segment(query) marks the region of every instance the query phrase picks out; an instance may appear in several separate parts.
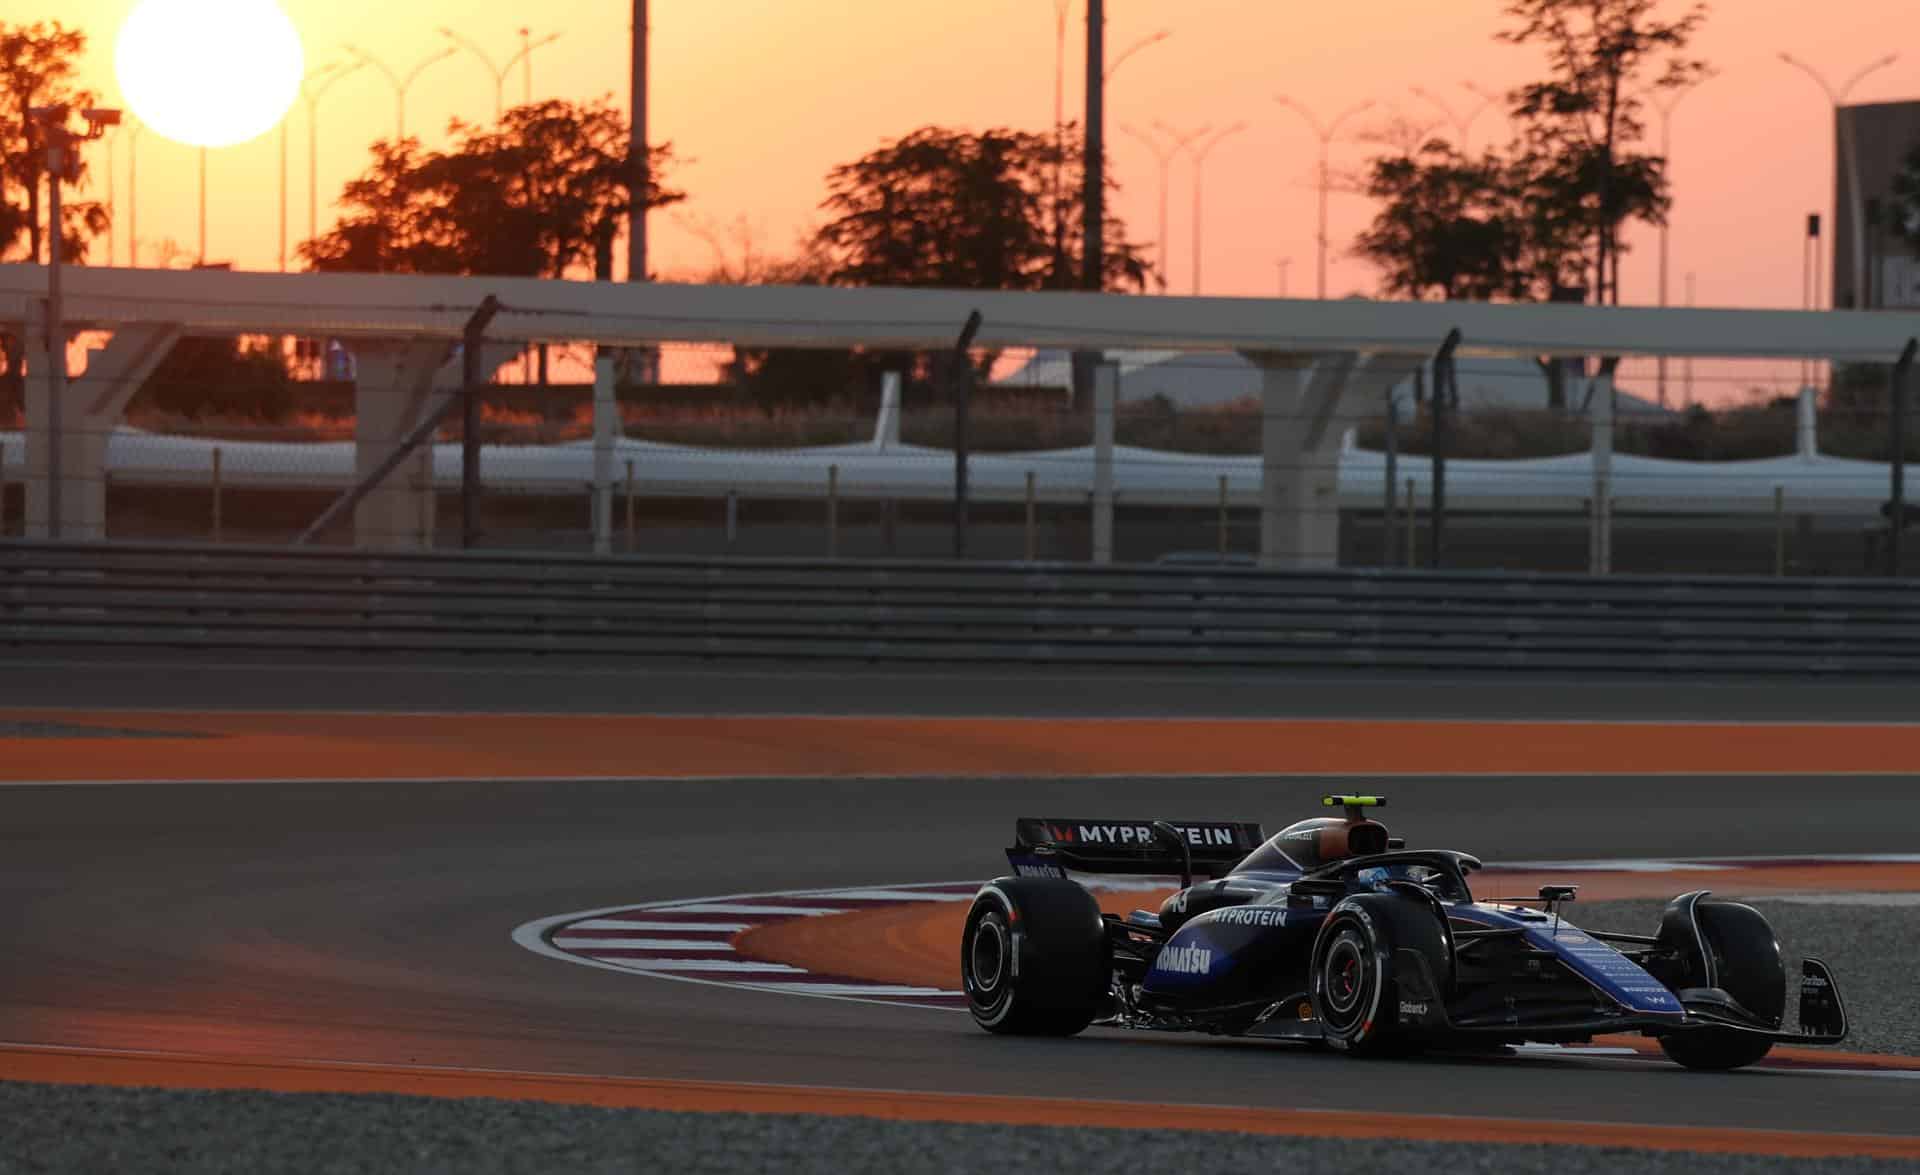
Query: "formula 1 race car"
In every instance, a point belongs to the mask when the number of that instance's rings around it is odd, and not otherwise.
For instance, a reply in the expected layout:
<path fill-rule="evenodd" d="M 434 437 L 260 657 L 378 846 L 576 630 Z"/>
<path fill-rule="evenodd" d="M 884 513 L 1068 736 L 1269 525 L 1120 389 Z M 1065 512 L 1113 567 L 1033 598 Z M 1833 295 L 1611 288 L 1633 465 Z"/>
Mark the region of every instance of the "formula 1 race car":
<path fill-rule="evenodd" d="M 962 935 L 962 982 L 975 1021 L 995 1033 L 1068 1036 L 1094 1025 L 1304 1040 L 1363 1055 L 1400 1055 L 1426 1048 L 1468 1049 L 1522 1043 L 1584 1043 L 1599 1033 L 1637 1032 L 1655 1038 L 1669 1058 L 1691 1069 L 1727 1070 L 1760 1061 L 1776 1041 L 1829 1045 L 1845 1039 L 1848 1024 L 1837 986 L 1825 963 L 1805 959 L 1799 987 L 1799 1032 L 1783 1030 L 1787 983 L 1779 944 L 1759 911 L 1696 891 L 1672 899 L 1653 936 L 1583 930 L 1561 917 L 1577 887 L 1544 885 L 1535 899 L 1476 901 L 1467 878 L 1482 862 L 1462 851 L 1409 849 L 1366 813 L 1384 804 L 1381 797 L 1348 795 L 1322 799 L 1345 815 L 1299 821 L 1268 840 L 1257 823 L 1019 819 L 1008 858 L 1015 874 L 987 883 L 974 898 Z M 1072 874 L 1180 874 L 1182 886 L 1154 912 L 1108 915 Z"/>

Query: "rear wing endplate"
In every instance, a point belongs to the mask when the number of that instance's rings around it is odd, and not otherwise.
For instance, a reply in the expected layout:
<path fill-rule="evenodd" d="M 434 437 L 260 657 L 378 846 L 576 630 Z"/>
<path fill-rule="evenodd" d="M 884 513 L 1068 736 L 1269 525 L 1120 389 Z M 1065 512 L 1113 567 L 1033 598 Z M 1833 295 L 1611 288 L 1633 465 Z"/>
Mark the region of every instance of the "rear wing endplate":
<path fill-rule="evenodd" d="M 1080 819 L 1022 817 L 1016 820 L 1015 843 L 1006 850 L 1010 865 L 1021 875 L 1064 876 L 1067 871 L 1122 874 L 1179 874 L 1183 865 L 1183 852 L 1155 830 L 1153 820 Z M 1259 822 L 1166 821 L 1182 839 L 1194 875 L 1222 877 L 1266 839 Z"/>

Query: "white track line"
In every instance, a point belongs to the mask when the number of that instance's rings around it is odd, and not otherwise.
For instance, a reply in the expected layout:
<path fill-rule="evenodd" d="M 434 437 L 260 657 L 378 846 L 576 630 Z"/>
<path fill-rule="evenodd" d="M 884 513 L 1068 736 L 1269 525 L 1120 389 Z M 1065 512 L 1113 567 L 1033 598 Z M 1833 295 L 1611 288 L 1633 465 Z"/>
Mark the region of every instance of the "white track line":
<path fill-rule="evenodd" d="M 780 975 L 800 975 L 811 974 L 804 969 L 786 964 L 739 960 L 713 959 L 623 959 L 594 956 L 625 970 L 640 971 L 680 971 L 689 970 L 751 974 Z"/>
<path fill-rule="evenodd" d="M 732 943 L 722 940 L 658 939 L 635 939 L 580 937 L 564 934 L 556 934 L 553 939 L 555 945 L 574 951 L 589 951 L 613 949 L 634 949 L 732 953 Z"/>
<path fill-rule="evenodd" d="M 678 910 L 697 913 L 750 915 L 770 916 L 775 915 L 814 916 L 834 915 L 848 912 L 845 908 L 820 906 L 757 905 L 742 903 L 718 902 L 698 902 L 674 907 Z"/>
<path fill-rule="evenodd" d="M 613 918 L 589 919 L 572 925 L 571 930 L 621 930 L 727 933 L 734 933 L 748 928 L 754 924 L 743 922 L 683 922 Z"/>

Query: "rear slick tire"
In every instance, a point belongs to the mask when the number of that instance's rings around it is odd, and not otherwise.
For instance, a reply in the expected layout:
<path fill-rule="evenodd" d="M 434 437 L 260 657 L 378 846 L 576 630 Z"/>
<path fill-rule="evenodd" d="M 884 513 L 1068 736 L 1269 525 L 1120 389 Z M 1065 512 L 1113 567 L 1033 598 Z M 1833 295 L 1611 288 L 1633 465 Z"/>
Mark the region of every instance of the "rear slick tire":
<path fill-rule="evenodd" d="M 1064 1037 L 1079 1033 L 1109 1007 L 1112 955 L 1099 905 L 1081 885 L 1061 878 L 1000 878 L 982 887 L 969 912 L 961 944 L 961 977 L 970 1012 L 981 1027 L 997 1034 Z"/>

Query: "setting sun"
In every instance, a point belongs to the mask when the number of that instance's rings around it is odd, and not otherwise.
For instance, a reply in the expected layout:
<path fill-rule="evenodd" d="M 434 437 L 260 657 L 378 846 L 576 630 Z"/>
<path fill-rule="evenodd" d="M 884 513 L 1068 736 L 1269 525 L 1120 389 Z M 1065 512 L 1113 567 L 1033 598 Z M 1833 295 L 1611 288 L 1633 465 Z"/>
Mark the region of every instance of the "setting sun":
<path fill-rule="evenodd" d="M 225 147 L 251 140 L 277 125 L 298 94 L 305 64 L 300 38 L 289 18 L 273 0 L 142 0 L 121 27 L 115 50 L 115 68 L 122 91 L 133 112 L 157 133 L 175 141 L 202 147 Z"/>

